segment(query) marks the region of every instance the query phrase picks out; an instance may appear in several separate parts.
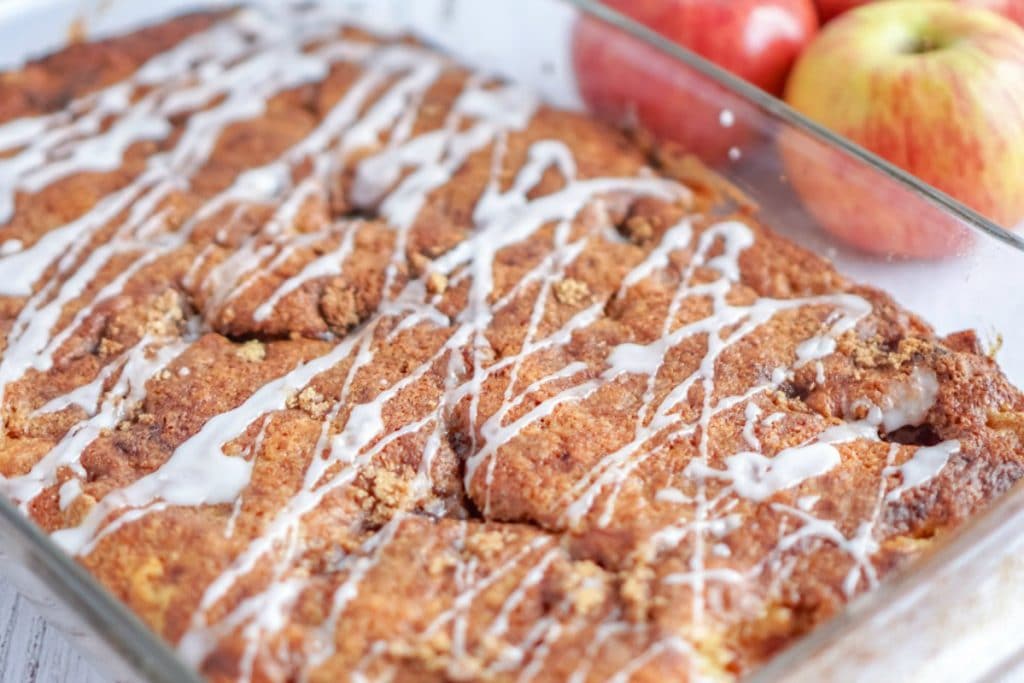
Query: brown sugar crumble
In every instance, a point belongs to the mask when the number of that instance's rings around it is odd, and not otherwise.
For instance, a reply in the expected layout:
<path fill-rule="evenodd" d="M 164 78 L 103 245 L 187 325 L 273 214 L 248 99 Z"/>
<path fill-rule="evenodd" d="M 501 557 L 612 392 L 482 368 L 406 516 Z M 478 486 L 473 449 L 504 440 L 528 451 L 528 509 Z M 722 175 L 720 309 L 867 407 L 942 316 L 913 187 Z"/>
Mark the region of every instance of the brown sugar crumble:
<path fill-rule="evenodd" d="M 567 278 L 558 282 L 554 286 L 555 296 L 560 303 L 571 306 L 578 306 L 588 301 L 591 295 L 589 288 L 585 282 L 571 278 Z"/>
<path fill-rule="evenodd" d="M 333 402 L 328 400 L 313 387 L 311 386 L 304 389 L 289 400 L 288 407 L 295 408 L 303 411 L 316 418 L 323 418 L 331 409 Z"/>
<path fill-rule="evenodd" d="M 625 224 L 625 235 L 632 241 L 637 244 L 644 244 L 650 242 L 656 233 L 652 219 L 646 216 L 633 216 L 628 218 Z"/>
<path fill-rule="evenodd" d="M 236 355 L 243 360 L 247 362 L 255 363 L 263 361 L 266 356 L 266 347 L 261 341 L 254 339 L 245 342 L 236 348 Z"/>
<path fill-rule="evenodd" d="M 426 288 L 428 293 L 435 295 L 443 294 L 446 290 L 448 285 L 448 280 L 442 273 L 432 272 L 427 276 L 426 283 Z"/>

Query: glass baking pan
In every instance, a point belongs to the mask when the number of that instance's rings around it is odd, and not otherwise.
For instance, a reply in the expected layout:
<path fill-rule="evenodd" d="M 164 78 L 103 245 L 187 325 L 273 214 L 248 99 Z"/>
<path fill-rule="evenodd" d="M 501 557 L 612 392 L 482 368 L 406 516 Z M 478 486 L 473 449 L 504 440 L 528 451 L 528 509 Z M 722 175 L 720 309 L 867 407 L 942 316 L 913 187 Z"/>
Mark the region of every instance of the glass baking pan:
<path fill-rule="evenodd" d="M 1019 386 L 1024 379 L 1024 241 L 867 152 L 812 124 L 777 100 L 651 32 L 588 0 L 333 0 L 341 16 L 375 30 L 412 33 L 470 64 L 529 85 L 557 106 L 582 107 L 574 75 L 571 46 L 574 27 L 583 19 L 600 27 L 607 48 L 619 59 L 639 63 L 651 81 L 647 92 L 670 103 L 682 128 L 677 131 L 730 185 L 737 202 L 756 205 L 764 221 L 780 233 L 833 260 L 844 274 L 884 290 L 934 325 L 940 334 L 974 327 L 995 351 L 1004 370 Z M 1024 491 L 1018 487 L 951 537 L 945 545 L 863 597 L 751 676 L 754 681 L 890 680 L 965 681 L 1004 680 L 1024 656 L 1024 533 Z M 8 502 L 0 498 L 0 570 L 113 681 L 199 682 L 175 654 Z M 238 2 L 185 0 L 5 0 L 0 3 L 0 70 L 60 48 L 73 36 L 101 37 L 129 30 L 190 10 L 221 8 Z M 941 260 L 915 261 L 871 256 L 849 247 L 819 227 L 852 207 L 858 217 L 887 230 L 925 230 L 929 240 L 957 253 Z M 642 102 L 628 103 L 614 114 L 628 117 Z"/>

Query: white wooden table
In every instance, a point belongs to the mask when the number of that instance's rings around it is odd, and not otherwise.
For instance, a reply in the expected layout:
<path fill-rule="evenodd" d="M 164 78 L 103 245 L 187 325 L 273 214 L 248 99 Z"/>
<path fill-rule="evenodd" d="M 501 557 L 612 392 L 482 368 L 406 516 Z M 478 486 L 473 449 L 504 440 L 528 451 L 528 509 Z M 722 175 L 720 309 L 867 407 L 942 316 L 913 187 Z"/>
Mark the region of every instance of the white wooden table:
<path fill-rule="evenodd" d="M 44 620 L 33 605 L 19 595 L 13 586 L 4 579 L 0 578 L 0 681 L 7 683 L 105 683 L 94 670 L 68 642 L 63 635 Z"/>

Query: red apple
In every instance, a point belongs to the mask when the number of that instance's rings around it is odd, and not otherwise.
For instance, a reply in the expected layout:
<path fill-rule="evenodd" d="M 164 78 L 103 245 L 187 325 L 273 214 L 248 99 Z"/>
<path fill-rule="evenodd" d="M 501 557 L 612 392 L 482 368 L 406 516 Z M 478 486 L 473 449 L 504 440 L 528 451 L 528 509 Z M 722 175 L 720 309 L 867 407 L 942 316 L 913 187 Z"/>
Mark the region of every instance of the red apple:
<path fill-rule="evenodd" d="M 817 19 L 812 0 L 604 0 L 605 4 L 637 20 L 673 41 L 690 49 L 773 94 L 781 94 L 787 74 L 794 60 L 816 32 Z M 595 81 L 588 84 L 600 93 L 602 84 Z"/>
<path fill-rule="evenodd" d="M 1024 25 L 1024 0 L 953 0 L 959 3 L 989 9 L 1010 18 L 1019 24 Z M 875 0 L 816 0 L 819 13 L 822 22 L 826 22 L 832 18 L 852 8 Z"/>
<path fill-rule="evenodd" d="M 786 91 L 786 100 L 805 115 L 894 163 L 1002 225 L 1011 227 L 1024 218 L 1024 30 L 1006 19 L 986 11 L 935 0 L 927 2 L 885 2 L 863 6 L 830 23 L 801 56 L 792 73 Z M 923 257 L 945 256 L 963 244 L 962 240 L 948 234 L 947 228 L 905 214 L 903 224 L 877 220 L 872 211 L 877 193 L 837 167 L 831 174 L 795 161 L 782 146 L 791 182 L 824 228 L 869 251 Z"/>
<path fill-rule="evenodd" d="M 596 19 L 584 17 L 575 29 L 573 39 L 573 61 L 582 96 L 592 110 L 607 117 L 640 125 L 658 136 L 679 142 L 709 163 L 724 163 L 737 155 L 751 137 L 747 105 L 707 77 L 637 39 Z M 606 4 L 659 31 L 668 38 L 699 53 L 769 92 L 780 94 L 792 62 L 817 30 L 817 20 L 812 0 L 607 0 Z"/>

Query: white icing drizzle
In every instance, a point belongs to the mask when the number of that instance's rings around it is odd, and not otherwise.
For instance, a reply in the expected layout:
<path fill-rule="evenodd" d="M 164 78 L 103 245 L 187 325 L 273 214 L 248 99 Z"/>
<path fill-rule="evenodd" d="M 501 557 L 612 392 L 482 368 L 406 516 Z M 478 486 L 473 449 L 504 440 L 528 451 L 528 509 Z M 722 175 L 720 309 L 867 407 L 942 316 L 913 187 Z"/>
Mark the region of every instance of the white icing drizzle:
<path fill-rule="evenodd" d="M 79 463 L 82 452 L 105 430 L 113 428 L 140 405 L 145 396 L 146 381 L 169 364 L 186 346 L 183 342 L 170 341 L 152 351 L 152 340 L 145 338 L 124 355 L 124 360 L 119 366 L 118 381 L 98 400 L 92 387 L 83 392 L 84 387 L 47 404 L 43 410 L 51 410 L 55 407 L 63 408 L 82 399 L 86 394 L 93 402 L 82 406 L 90 416 L 69 429 L 62 439 L 24 475 L 0 478 L 0 491 L 27 509 L 27 504 L 47 487 L 55 483 L 59 468 L 69 467 L 82 477 L 85 473 Z M 102 372 L 97 381 L 103 382 L 107 379 Z"/>
<path fill-rule="evenodd" d="M 742 583 L 745 579 L 744 575 L 735 570 L 726 568 L 718 569 L 704 569 L 700 576 L 700 582 L 719 582 L 733 584 L 737 584 Z M 691 572 L 678 573 L 670 574 L 663 578 L 664 583 L 670 585 L 684 585 L 693 586 L 698 583 L 698 574 Z M 715 544 L 713 548 L 719 547 L 723 544 Z"/>
<path fill-rule="evenodd" d="M 326 253 L 307 264 L 298 274 L 283 281 L 268 299 L 256 309 L 253 316 L 256 321 L 263 321 L 270 317 L 278 302 L 286 296 L 299 288 L 305 283 L 316 278 L 327 277 L 341 274 L 342 270 L 341 265 L 352 252 L 355 234 L 358 229 L 358 223 L 353 223 L 346 227 L 345 233 L 338 248 Z"/>
<path fill-rule="evenodd" d="M 922 424 L 935 402 L 938 395 L 939 383 L 934 371 L 924 368 L 914 367 L 907 382 L 895 383 L 890 388 L 879 407 L 882 412 L 882 426 L 889 432 L 908 426 L 918 426 Z"/>
<path fill-rule="evenodd" d="M 80 496 L 82 492 L 80 480 L 73 478 L 68 480 L 59 487 L 59 494 L 58 507 L 62 512 L 68 509 L 73 502 Z"/>
<path fill-rule="evenodd" d="M 271 95 L 325 75 L 328 59 L 303 53 L 299 45 L 324 33 L 323 25 L 313 30 L 297 25 L 297 41 L 275 46 L 269 40 L 277 34 L 271 17 L 242 12 L 240 22 L 222 22 L 148 62 L 133 78 L 141 84 L 165 82 L 131 105 L 123 93 L 133 82 L 122 83 L 71 104 L 67 112 L 90 111 L 109 100 L 122 107 L 113 112 L 136 117 L 152 108 L 166 118 L 178 112 L 183 96 L 204 102 L 222 100 L 190 117 L 175 149 L 149 158 L 146 170 L 124 188 L 110 195 L 73 222 L 50 231 L 30 247 L 0 260 L 0 271 L 18 275 L 0 280 L 0 294 L 28 296 L 33 282 L 56 261 L 59 271 L 28 300 L 14 323 L 0 367 L 0 401 L 7 386 L 30 369 L 48 371 L 61 344 L 94 309 L 96 304 L 116 294 L 134 273 L 187 241 L 192 223 L 174 233 L 164 233 L 160 241 L 139 242 L 139 233 L 147 228 L 160 201 L 185 177 L 196 170 L 207 159 L 219 134 L 228 124 L 260 114 Z M 114 255 L 148 251 L 96 296 L 59 335 L 53 329 L 65 305 L 77 298 Z M 129 216 L 109 242 L 93 250 L 81 265 L 77 262 L 97 231 L 130 206 Z M 63 112 L 52 116 L 46 124 L 60 140 L 78 135 L 74 120 L 69 125 Z M 181 61 L 195 65 L 200 76 L 205 64 L 216 77 L 194 84 L 188 83 L 190 70 L 175 71 Z M 244 181 L 209 203 L 197 218 L 213 213 L 229 198 L 237 199 Z M 90 170 L 90 156 L 74 153 L 75 164 L 67 163 L 64 174 Z M 77 150 L 79 144 L 100 144 L 93 136 L 65 145 Z M 365 56 L 366 49 L 334 50 L 339 59 L 350 52 Z M 250 46 L 242 30 L 258 32 Z M 13 164 L 27 149 L 4 161 Z M 130 125 L 119 134 L 130 136 Z M 62 284 L 59 277 L 74 272 Z"/>
<path fill-rule="evenodd" d="M 105 535 L 100 529 L 110 513 L 123 508 L 145 508 L 158 500 L 174 505 L 202 505 L 234 502 L 248 484 L 253 463 L 242 458 L 225 455 L 222 449 L 225 444 L 241 435 L 252 422 L 271 412 L 284 409 L 289 397 L 308 384 L 313 378 L 337 364 L 348 355 L 354 339 L 340 344 L 327 354 L 300 366 L 278 379 L 266 384 L 236 408 L 216 416 L 205 423 L 199 432 L 177 447 L 169 459 L 156 471 L 137 480 L 128 486 L 110 493 L 94 506 L 78 526 L 57 531 L 52 536 L 56 543 L 72 554 L 87 553 Z M 209 472 L 216 472 L 218 476 L 210 477 Z"/>
<path fill-rule="evenodd" d="M 933 446 L 917 448 L 911 458 L 898 467 L 889 467 L 884 470 L 883 474 L 887 476 L 898 474 L 901 479 L 901 483 L 886 495 L 886 501 L 898 501 L 905 492 L 921 486 L 929 481 L 939 474 L 952 456 L 960 452 L 960 442 L 956 440 L 942 442 Z"/>
<path fill-rule="evenodd" d="M 645 346 L 629 343 L 618 346 L 609 355 L 605 379 L 612 380 L 625 373 L 646 374 L 648 378 L 648 391 L 634 438 L 619 450 L 605 457 L 572 491 L 580 497 L 568 502 L 566 516 L 570 524 L 578 523 L 594 504 L 599 493 L 607 486 L 620 487 L 633 469 L 657 450 L 635 457 L 656 437 L 667 440 L 705 431 L 714 416 L 769 387 L 754 387 L 747 396 L 724 399 L 716 405 L 706 405 L 697 423 L 682 423 L 674 413 L 688 398 L 690 388 L 697 384 L 704 385 L 706 403 L 712 394 L 715 361 L 725 350 L 757 329 L 779 312 L 812 305 L 831 305 L 851 312 L 843 318 L 854 319 L 867 313 L 871 307 L 859 297 L 840 295 L 779 300 L 760 298 L 749 306 L 733 305 L 725 301 L 733 282 L 739 279 L 738 256 L 751 243 L 754 236 L 742 223 L 728 222 L 713 226 L 701 234 L 694 260 L 684 278 L 684 283 L 692 276 L 696 267 L 705 263 L 722 273 L 723 278 L 706 284 L 679 287 L 665 321 L 664 336 Z M 653 385 L 667 352 L 689 336 L 707 334 L 708 351 L 696 372 L 678 383 L 658 405 L 653 404 Z M 711 316 L 670 330 L 675 313 L 687 296 L 711 296 L 715 306 Z M 717 237 L 725 241 L 724 253 L 709 260 L 704 256 L 716 242 Z M 718 336 L 719 331 L 738 325 L 725 341 Z M 772 385 L 776 385 L 785 379 L 773 376 Z M 610 520 L 610 506 L 601 521 Z M 647 269 L 646 261 L 638 268 Z"/>
<path fill-rule="evenodd" d="M 73 244 L 80 245 L 64 260 L 73 262 L 92 234 L 131 202 L 160 182 L 193 171 L 204 162 L 220 132 L 230 123 L 261 114 L 267 100 L 278 92 L 325 76 L 329 60 L 326 56 L 304 54 L 298 49 L 302 42 L 322 34 L 324 27 L 313 30 L 308 26 L 299 34 L 300 42 L 274 43 L 273 19 L 256 12 L 246 12 L 245 31 L 255 31 L 255 40 L 249 43 L 240 23 L 222 22 L 154 58 L 129 79 L 71 103 L 64 111 L 28 121 L 16 120 L 0 126 L 0 140 L 11 143 L 0 151 L 17 149 L 14 155 L 0 160 L 0 224 L 11 218 L 16 190 L 33 192 L 76 172 L 113 170 L 120 165 L 125 151 L 135 142 L 167 136 L 172 129 L 168 119 L 186 110 L 206 107 L 189 118 L 188 128 L 173 151 L 151 157 L 142 175 L 74 222 L 49 232 L 35 244 L 1 260 L 0 267 L 17 271 L 21 276 L 0 282 L 0 294 L 25 297 L 44 270 Z M 133 101 L 131 94 L 140 86 L 154 86 L 140 99 Z M 101 122 L 114 116 L 114 123 L 102 130 Z M 181 64 L 194 65 L 194 72 Z M 30 127 L 36 135 L 24 134 Z"/>
<path fill-rule="evenodd" d="M 786 449 L 770 458 L 755 452 L 742 452 L 726 457 L 726 471 L 708 467 L 695 461 L 686 468 L 687 475 L 697 480 L 712 478 L 728 481 L 740 496 L 751 500 L 762 501 L 780 491 L 797 486 L 807 480 L 827 473 L 841 462 L 839 452 L 832 444 L 816 442 L 811 444 Z"/>
<path fill-rule="evenodd" d="M 690 656 L 693 651 L 690 645 L 679 636 L 669 635 L 652 643 L 644 652 L 630 661 L 612 676 L 608 679 L 609 683 L 627 683 L 632 679 L 633 675 L 649 662 L 667 652 L 675 652 L 685 656 Z"/>
<path fill-rule="evenodd" d="M 783 535 L 776 546 L 779 551 L 783 552 L 808 541 L 817 539 L 829 542 L 850 556 L 855 563 L 844 583 L 844 590 L 848 596 L 852 595 L 861 576 L 866 577 L 869 587 L 877 584 L 877 573 L 871 561 L 871 557 L 879 547 L 872 534 L 873 523 L 867 522 L 860 524 L 852 537 L 847 537 L 839 530 L 834 522 L 815 517 L 797 508 L 772 502 L 771 507 L 777 511 L 787 513 L 803 523 L 794 531 Z"/>
<path fill-rule="evenodd" d="M 797 506 L 802 510 L 806 512 L 811 512 L 820 498 L 820 495 L 806 495 L 798 498 L 797 501 Z"/>
<path fill-rule="evenodd" d="M 0 243 L 0 257 L 10 256 L 19 252 L 24 248 L 23 244 L 20 240 L 14 239 L 10 239 Z"/>
<path fill-rule="evenodd" d="M 747 404 L 745 411 L 745 421 L 742 431 L 742 435 L 747 446 L 755 452 L 759 452 L 761 448 L 756 432 L 757 421 L 761 414 L 761 409 L 752 401 Z"/>

